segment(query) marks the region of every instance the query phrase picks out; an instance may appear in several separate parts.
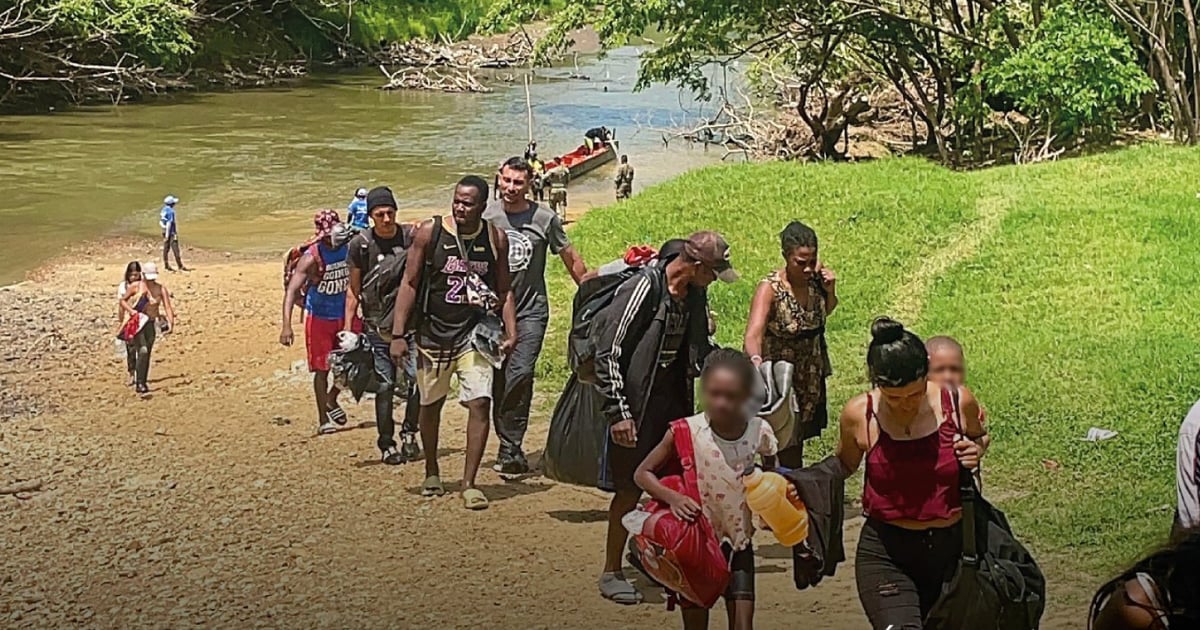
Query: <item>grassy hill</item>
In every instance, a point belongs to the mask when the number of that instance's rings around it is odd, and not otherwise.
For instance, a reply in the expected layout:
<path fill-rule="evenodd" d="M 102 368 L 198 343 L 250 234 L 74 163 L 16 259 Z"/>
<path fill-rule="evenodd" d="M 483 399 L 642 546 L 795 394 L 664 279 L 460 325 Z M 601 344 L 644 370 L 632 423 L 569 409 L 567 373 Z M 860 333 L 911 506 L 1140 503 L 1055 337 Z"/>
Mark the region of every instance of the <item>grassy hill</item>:
<path fill-rule="evenodd" d="M 656 243 L 703 228 L 720 230 L 729 240 L 744 282 L 711 290 L 721 344 L 739 346 L 755 282 L 781 263 L 777 233 L 792 219 L 804 220 L 818 230 L 821 258 L 838 273 L 841 304 L 827 326 L 835 373 L 830 387 L 831 413 L 866 385 L 864 356 L 870 320 L 883 313 L 898 317 L 921 335 L 950 334 L 962 340 L 968 355 L 968 381 L 988 410 L 995 442 L 985 464 L 985 493 L 1007 511 L 1017 530 L 1045 558 L 1061 558 L 1087 573 L 1103 573 L 1161 541 L 1170 527 L 1174 503 L 1174 441 L 1183 414 L 1200 395 L 1200 322 L 1200 177 L 1200 150 L 1146 146 L 1104 155 L 1047 164 L 956 173 L 914 158 L 859 164 L 761 164 L 709 168 L 643 192 L 625 204 L 592 211 L 571 230 L 572 238 L 591 265 L 611 260 L 632 243 Z M 572 292 L 560 267 L 552 284 L 555 318 L 541 369 L 546 382 L 538 389 L 550 399 L 566 372 L 561 352 Z M 1098 444 L 1081 440 L 1092 425 L 1119 431 L 1118 437 Z M 828 453 L 837 436 L 832 426 L 812 453 Z"/>

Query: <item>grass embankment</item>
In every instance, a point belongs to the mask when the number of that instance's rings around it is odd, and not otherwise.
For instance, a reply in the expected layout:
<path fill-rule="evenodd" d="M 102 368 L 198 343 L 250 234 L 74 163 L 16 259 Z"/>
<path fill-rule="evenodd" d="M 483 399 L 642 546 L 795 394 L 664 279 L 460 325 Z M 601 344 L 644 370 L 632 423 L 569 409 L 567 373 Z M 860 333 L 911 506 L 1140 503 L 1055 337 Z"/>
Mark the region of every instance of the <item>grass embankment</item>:
<path fill-rule="evenodd" d="M 870 320 L 883 313 L 897 316 L 921 335 L 953 334 L 967 346 L 970 383 L 988 409 L 995 444 L 985 463 L 985 492 L 1007 511 L 1019 534 L 1031 542 L 1045 563 L 1064 559 L 1073 570 L 1102 574 L 1162 540 L 1172 520 L 1175 435 L 1184 412 L 1200 394 L 1200 372 L 1192 368 L 1200 351 L 1200 250 L 1200 204 L 1196 197 L 1200 150 L 1151 146 L 1058 163 L 955 173 L 913 158 L 854 165 L 742 165 L 705 169 L 644 192 L 626 204 L 590 212 L 572 231 L 572 239 L 592 265 L 610 260 L 632 243 L 656 243 L 704 227 L 726 234 L 745 281 L 711 290 L 720 343 L 739 347 L 755 282 L 780 263 L 777 233 L 792 218 L 810 223 L 820 235 L 822 259 L 838 272 L 841 305 L 827 326 L 835 373 L 829 389 L 833 418 L 846 400 L 866 387 L 864 356 Z M 556 314 L 542 367 L 545 395 L 566 375 L 561 356 L 572 288 L 557 267 L 552 288 Z M 1080 440 L 1092 425 L 1119 431 L 1119 437 L 1099 444 Z M 838 431 L 830 426 L 812 453 L 829 453 Z"/>

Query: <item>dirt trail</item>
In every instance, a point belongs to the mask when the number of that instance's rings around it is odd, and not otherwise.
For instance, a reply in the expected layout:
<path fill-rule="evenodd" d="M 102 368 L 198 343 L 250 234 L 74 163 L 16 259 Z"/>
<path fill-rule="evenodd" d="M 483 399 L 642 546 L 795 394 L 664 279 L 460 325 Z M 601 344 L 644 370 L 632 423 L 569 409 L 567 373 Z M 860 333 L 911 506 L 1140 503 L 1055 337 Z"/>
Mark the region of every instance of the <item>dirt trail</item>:
<path fill-rule="evenodd" d="M 17 342 L 0 352 L 0 378 L 6 394 L 0 425 L 0 487 L 20 480 L 41 480 L 42 490 L 26 495 L 0 497 L 0 627 L 59 627 L 70 623 L 102 628 L 212 626 L 503 628 L 618 628 L 676 626 L 678 613 L 667 613 L 656 594 L 644 605 L 627 609 L 599 599 L 595 586 L 607 501 L 600 493 L 535 479 L 506 484 L 485 467 L 480 484 L 494 503 L 488 512 L 467 513 L 453 494 L 433 501 L 419 497 L 420 464 L 388 468 L 378 463 L 370 402 L 349 406 L 352 430 L 316 438 L 308 373 L 290 367 L 303 358 L 303 348 L 278 345 L 279 263 L 194 254 L 197 271 L 162 277 L 174 295 L 179 317 L 178 332 L 159 341 L 151 374 L 152 397 L 142 401 L 124 386 L 123 360 L 114 353 L 115 306 L 112 296 L 126 260 L 151 257 L 144 248 L 112 245 L 38 273 L 37 280 L 0 290 L 0 332 Z M 791 584 L 790 554 L 759 534 L 758 627 L 866 628 L 854 587 L 851 563 L 817 589 L 798 593 Z M 452 485 L 462 472 L 463 416 L 456 408 L 445 418 L 443 474 Z M 539 417 L 530 429 L 531 449 L 543 444 L 548 419 Z M 1051 611 L 1049 627 L 1080 627 L 1054 622 L 1079 617 L 1064 609 Z M 859 522 L 848 521 L 847 549 L 853 551 Z M 495 455 L 494 437 L 485 463 Z"/>

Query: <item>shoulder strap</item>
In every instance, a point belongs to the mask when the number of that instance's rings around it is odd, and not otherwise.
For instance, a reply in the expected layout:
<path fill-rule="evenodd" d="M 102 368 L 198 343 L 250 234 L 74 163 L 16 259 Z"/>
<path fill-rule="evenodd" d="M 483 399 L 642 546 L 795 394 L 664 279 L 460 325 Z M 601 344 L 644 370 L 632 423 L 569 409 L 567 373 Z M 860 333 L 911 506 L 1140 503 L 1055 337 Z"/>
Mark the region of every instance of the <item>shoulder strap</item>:
<path fill-rule="evenodd" d="M 430 242 L 425 251 L 425 265 L 427 269 L 433 267 L 433 259 L 437 245 L 441 238 L 444 229 L 443 224 L 443 218 L 440 214 L 432 217 L 433 221 L 432 232 Z"/>
<path fill-rule="evenodd" d="M 959 479 L 962 516 L 962 532 L 963 536 L 962 557 L 964 564 L 971 567 L 977 567 L 979 563 L 976 530 L 976 506 L 978 494 L 973 473 L 964 467 L 960 466 L 959 471 Z M 954 417 L 960 434 L 966 435 L 963 428 L 958 387 L 944 389 L 943 392 L 949 392 Z"/>
<path fill-rule="evenodd" d="M 671 422 L 670 427 L 672 433 L 675 449 L 683 471 L 684 491 L 691 498 L 699 503 L 700 499 L 691 431 L 686 417 Z"/>

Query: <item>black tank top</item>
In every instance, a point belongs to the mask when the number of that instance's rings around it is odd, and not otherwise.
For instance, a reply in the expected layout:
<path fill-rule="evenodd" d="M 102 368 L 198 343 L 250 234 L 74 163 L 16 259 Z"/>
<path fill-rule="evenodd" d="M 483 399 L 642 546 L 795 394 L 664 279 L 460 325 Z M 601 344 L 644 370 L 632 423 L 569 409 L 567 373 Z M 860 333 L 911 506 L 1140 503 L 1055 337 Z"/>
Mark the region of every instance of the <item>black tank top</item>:
<path fill-rule="evenodd" d="M 471 333 L 484 311 L 466 302 L 466 277 L 469 272 L 475 272 L 492 290 L 496 289 L 496 252 L 492 241 L 490 225 L 484 220 L 478 235 L 462 237 L 462 245 L 468 252 L 465 262 L 454 232 L 456 228 L 452 219 L 445 219 L 438 241 L 433 245 L 432 264 L 426 279 L 428 290 L 424 317 L 418 330 L 418 345 L 435 358 L 454 358 L 470 347 Z"/>

